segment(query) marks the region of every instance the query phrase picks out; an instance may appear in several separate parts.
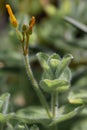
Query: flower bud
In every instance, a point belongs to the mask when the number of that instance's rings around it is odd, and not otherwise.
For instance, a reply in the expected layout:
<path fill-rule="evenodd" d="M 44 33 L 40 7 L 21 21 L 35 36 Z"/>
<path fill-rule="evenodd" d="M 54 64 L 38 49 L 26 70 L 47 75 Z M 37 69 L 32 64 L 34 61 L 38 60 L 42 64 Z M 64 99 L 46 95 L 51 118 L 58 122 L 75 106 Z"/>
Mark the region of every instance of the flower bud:
<path fill-rule="evenodd" d="M 10 17 L 10 21 L 13 27 L 17 27 L 18 25 L 17 19 L 16 18 L 12 11 L 12 10 L 9 4 L 6 4 L 6 8 Z"/>
<path fill-rule="evenodd" d="M 32 33 L 32 29 L 35 23 L 35 17 L 33 15 L 29 23 L 29 32 Z"/>
<path fill-rule="evenodd" d="M 28 26 L 24 24 L 22 27 L 22 31 L 25 32 L 28 28 Z"/>

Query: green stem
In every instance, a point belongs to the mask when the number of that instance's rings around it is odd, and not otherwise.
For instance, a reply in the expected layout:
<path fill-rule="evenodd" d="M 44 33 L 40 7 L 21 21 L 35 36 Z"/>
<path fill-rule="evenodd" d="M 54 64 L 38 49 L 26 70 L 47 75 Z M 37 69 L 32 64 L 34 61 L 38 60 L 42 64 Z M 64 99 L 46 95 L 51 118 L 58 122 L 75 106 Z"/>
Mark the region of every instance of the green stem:
<path fill-rule="evenodd" d="M 48 113 L 49 118 L 51 118 L 51 114 L 49 108 L 49 107 L 45 98 L 39 87 L 37 82 L 34 77 L 29 63 L 29 59 L 28 54 L 26 55 L 24 55 L 25 63 L 27 73 L 30 79 L 35 91 L 36 91 L 38 98 L 39 96 L 40 101 L 45 109 L 46 109 L 47 115 Z"/>
<path fill-rule="evenodd" d="M 58 92 L 53 92 L 51 96 L 51 108 L 52 114 L 54 118 L 57 116 L 58 108 Z"/>
<path fill-rule="evenodd" d="M 57 117 L 58 113 L 58 92 L 53 92 L 51 96 L 51 109 L 53 118 Z M 53 130 L 58 130 L 57 125 L 57 124 L 53 126 L 50 128 Z"/>

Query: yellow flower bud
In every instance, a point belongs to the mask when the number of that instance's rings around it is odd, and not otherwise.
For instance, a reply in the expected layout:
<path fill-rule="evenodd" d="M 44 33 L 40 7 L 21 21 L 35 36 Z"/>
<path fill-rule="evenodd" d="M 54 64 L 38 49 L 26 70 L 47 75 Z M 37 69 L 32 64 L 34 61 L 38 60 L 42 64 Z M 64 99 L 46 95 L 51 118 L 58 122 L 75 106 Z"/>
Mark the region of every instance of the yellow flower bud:
<path fill-rule="evenodd" d="M 12 10 L 9 4 L 6 4 L 6 8 L 10 17 L 10 21 L 13 27 L 17 27 L 18 25 L 17 19 L 16 18 L 12 11 Z"/>

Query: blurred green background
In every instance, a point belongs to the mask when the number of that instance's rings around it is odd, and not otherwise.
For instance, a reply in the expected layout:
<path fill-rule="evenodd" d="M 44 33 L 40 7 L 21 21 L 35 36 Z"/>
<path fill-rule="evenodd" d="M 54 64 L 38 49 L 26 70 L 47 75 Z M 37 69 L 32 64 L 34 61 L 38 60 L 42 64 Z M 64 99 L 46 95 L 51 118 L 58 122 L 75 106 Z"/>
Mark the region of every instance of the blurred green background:
<path fill-rule="evenodd" d="M 27 76 L 24 65 L 22 52 L 21 45 L 16 36 L 15 30 L 10 26 L 9 19 L 7 12 L 5 8 L 5 4 L 8 3 L 10 4 L 14 12 L 19 23 L 19 28 L 21 31 L 21 26 L 25 23 L 29 23 L 31 16 L 35 16 L 36 18 L 36 23 L 34 28 L 33 33 L 30 39 L 29 48 L 29 53 L 32 69 L 36 78 L 38 82 L 41 78 L 42 69 L 41 68 L 37 60 L 36 55 L 37 52 L 42 51 L 51 54 L 54 52 L 58 53 L 62 58 L 64 55 L 69 53 L 73 55 L 74 58 L 70 65 L 71 70 L 72 72 L 71 87 L 69 93 L 70 94 L 66 93 L 60 95 L 59 102 L 60 100 L 60 106 L 64 105 L 68 105 L 71 109 L 71 107 L 75 107 L 78 104 L 70 104 L 68 101 L 68 96 L 69 94 L 69 98 L 71 93 L 75 93 L 77 96 L 78 92 L 82 98 L 86 98 L 87 100 L 87 94 L 86 96 L 87 90 L 87 34 L 79 29 L 76 28 L 71 25 L 64 20 L 64 16 L 69 16 L 82 23 L 86 25 L 87 23 L 87 0 L 0 0 L 0 94 L 7 92 L 11 93 L 11 100 L 10 109 L 11 111 L 15 111 L 26 106 L 34 105 L 36 104 L 40 104 L 38 99 L 33 89 L 29 79 Z M 86 130 L 87 128 L 87 110 L 83 110 L 85 114 L 80 115 L 73 119 L 59 124 L 59 129 L 62 130 Z M 50 96 L 45 93 L 46 97 L 49 102 L 49 97 Z"/>

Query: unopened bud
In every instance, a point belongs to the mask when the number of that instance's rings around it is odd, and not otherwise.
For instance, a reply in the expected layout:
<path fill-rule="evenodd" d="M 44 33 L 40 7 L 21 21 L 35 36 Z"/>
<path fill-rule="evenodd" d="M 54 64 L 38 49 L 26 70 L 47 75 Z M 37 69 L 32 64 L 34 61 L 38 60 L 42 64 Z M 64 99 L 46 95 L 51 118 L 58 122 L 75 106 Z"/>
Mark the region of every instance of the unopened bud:
<path fill-rule="evenodd" d="M 12 11 L 12 10 L 9 4 L 6 4 L 6 8 L 10 17 L 10 21 L 13 27 L 17 27 L 18 25 L 17 19 L 16 18 Z"/>
<path fill-rule="evenodd" d="M 35 23 L 35 17 L 33 15 L 29 23 L 29 29 L 30 35 L 32 33 L 32 29 Z"/>
<path fill-rule="evenodd" d="M 22 27 L 22 31 L 25 32 L 28 28 L 28 26 L 24 24 Z"/>

